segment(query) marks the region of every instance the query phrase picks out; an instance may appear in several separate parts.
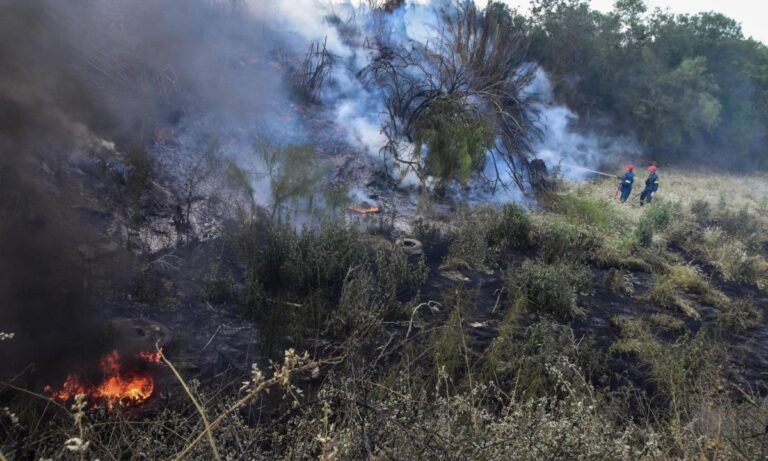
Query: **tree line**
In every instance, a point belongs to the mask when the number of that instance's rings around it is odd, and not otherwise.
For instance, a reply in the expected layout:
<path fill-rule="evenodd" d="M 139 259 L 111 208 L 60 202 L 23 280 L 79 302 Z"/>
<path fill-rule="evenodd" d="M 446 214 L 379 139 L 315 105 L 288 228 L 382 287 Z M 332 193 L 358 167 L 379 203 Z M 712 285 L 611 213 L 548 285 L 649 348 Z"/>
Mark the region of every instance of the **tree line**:
<path fill-rule="evenodd" d="M 531 16 L 523 17 L 513 12 L 518 27 L 524 27 L 530 40 L 529 56 L 550 74 L 556 96 L 579 114 L 583 123 L 601 123 L 616 132 L 635 134 L 648 156 L 657 160 L 672 163 L 704 162 L 708 165 L 746 170 L 768 168 L 765 146 L 768 138 L 768 46 L 745 36 L 738 22 L 719 13 L 711 12 L 692 15 L 677 15 L 658 9 L 651 11 L 643 0 L 617 0 L 612 11 L 605 13 L 594 10 L 585 0 L 534 0 Z"/>

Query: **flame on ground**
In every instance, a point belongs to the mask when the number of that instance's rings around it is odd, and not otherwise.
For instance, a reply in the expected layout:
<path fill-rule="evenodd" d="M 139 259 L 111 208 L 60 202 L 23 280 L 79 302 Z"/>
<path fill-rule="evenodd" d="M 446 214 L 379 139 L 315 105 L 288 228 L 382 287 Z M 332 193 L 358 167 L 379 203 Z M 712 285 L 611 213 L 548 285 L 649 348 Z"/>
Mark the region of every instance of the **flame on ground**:
<path fill-rule="evenodd" d="M 55 390 L 50 386 L 45 386 L 44 391 L 51 395 L 52 399 L 67 402 L 73 399 L 77 395 L 84 395 L 87 400 L 94 403 L 103 402 L 110 409 L 116 405 L 125 406 L 137 405 L 145 401 L 152 395 L 154 388 L 154 382 L 150 374 L 146 372 L 124 372 L 118 351 L 114 350 L 100 360 L 99 366 L 104 376 L 102 383 L 94 385 L 84 383 L 78 375 L 72 374 L 67 377 L 60 390 Z M 137 354 L 137 358 L 148 363 L 161 363 L 161 352 L 144 352 Z"/>
<path fill-rule="evenodd" d="M 161 363 L 161 351 L 157 351 L 155 352 L 140 352 L 137 356 L 142 360 L 149 363 L 155 363 L 157 364 Z"/>
<path fill-rule="evenodd" d="M 377 206 L 364 207 L 352 205 L 348 207 L 352 211 L 361 214 L 375 214 L 380 212 L 381 208 Z"/>

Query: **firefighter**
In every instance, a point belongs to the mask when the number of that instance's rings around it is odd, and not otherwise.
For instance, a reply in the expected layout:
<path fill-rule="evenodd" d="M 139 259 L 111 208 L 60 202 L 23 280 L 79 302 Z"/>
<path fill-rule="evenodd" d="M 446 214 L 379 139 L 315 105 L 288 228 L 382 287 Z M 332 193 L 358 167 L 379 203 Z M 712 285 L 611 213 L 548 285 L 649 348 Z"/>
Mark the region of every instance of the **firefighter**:
<path fill-rule="evenodd" d="M 645 182 L 645 188 L 642 192 L 640 196 L 640 205 L 643 206 L 646 202 L 651 204 L 652 198 L 654 193 L 658 191 L 659 185 L 659 177 L 657 173 L 657 167 L 654 165 L 652 165 L 648 168 L 649 174 Z"/>
<path fill-rule="evenodd" d="M 620 199 L 621 203 L 625 203 L 631 194 L 634 181 L 634 165 L 627 165 L 625 169 L 626 169 L 626 173 L 622 176 L 617 177 L 621 180 L 617 192 L 620 191 Z"/>

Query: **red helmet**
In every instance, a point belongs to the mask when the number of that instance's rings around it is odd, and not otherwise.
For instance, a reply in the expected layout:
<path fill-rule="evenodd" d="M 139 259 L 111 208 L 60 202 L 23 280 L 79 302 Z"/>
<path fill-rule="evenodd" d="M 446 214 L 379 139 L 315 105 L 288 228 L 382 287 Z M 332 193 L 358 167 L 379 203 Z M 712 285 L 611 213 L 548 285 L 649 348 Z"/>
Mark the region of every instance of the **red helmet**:
<path fill-rule="evenodd" d="M 630 164 L 626 166 L 626 170 L 628 171 L 632 171 L 634 170 L 634 166 Z"/>
<path fill-rule="evenodd" d="M 656 172 L 657 171 L 657 167 L 654 165 L 652 165 L 648 167 L 648 171 L 652 172 Z"/>

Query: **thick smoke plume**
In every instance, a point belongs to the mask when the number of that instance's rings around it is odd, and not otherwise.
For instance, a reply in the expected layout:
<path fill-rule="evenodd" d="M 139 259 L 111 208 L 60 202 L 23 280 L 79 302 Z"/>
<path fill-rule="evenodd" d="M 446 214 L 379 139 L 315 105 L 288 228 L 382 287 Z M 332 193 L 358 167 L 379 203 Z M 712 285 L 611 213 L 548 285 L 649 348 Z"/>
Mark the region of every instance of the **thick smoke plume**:
<path fill-rule="evenodd" d="M 246 163 L 255 137 L 265 134 L 283 143 L 312 141 L 316 135 L 305 127 L 290 84 L 308 49 L 322 45 L 331 65 L 310 110 L 343 130 L 347 143 L 371 159 L 379 159 L 387 140 L 381 129 L 388 121 L 384 89 L 371 84 L 362 71 L 376 58 L 372 44 L 400 49 L 427 48 L 444 33 L 439 10 L 449 2 L 405 6 L 385 13 L 368 8 L 315 0 L 284 1 L 236 0 L 8 0 L 0 2 L 0 307 L 0 328 L 17 333 L 14 349 L 3 348 L 20 363 L 57 364 L 64 368 L 68 357 L 98 356 L 100 338 L 92 302 L 93 273 L 105 273 L 102 267 L 84 267 L 77 246 L 92 239 L 95 229 L 72 208 L 70 199 L 80 193 L 68 174 L 71 160 L 96 141 L 124 152 L 137 145 L 150 146 L 158 129 L 175 129 L 182 153 L 198 149 L 200 140 L 213 137 L 228 139 L 223 153 Z M 534 152 L 554 165 L 561 160 L 592 167 L 599 161 L 601 146 L 570 135 L 570 113 L 545 100 L 539 110 L 556 116 L 542 119 L 549 128 L 543 141 L 533 146 Z M 545 86 L 546 78 L 541 72 L 532 85 Z M 506 199 L 519 199 L 518 194 L 506 194 Z M 574 143 L 587 147 L 572 149 Z"/>
<path fill-rule="evenodd" d="M 93 360 L 104 352 L 104 329 L 93 299 L 93 286 L 101 279 L 117 276 L 108 264 L 97 268 L 83 256 L 84 246 L 98 239 L 90 219 L 74 208 L 81 191 L 72 162 L 94 140 L 126 150 L 137 144 L 149 144 L 156 128 L 198 123 L 205 117 L 221 124 L 268 129 L 285 105 L 282 74 L 270 53 L 289 45 L 291 40 L 281 43 L 280 35 L 265 27 L 241 3 L 198 1 L 77 1 L 18 0 L 0 3 L 0 330 L 16 333 L 14 340 L 3 344 L 4 379 L 29 364 L 46 373 L 59 374 L 79 360 Z M 283 122 L 280 129 L 291 129 Z"/>

